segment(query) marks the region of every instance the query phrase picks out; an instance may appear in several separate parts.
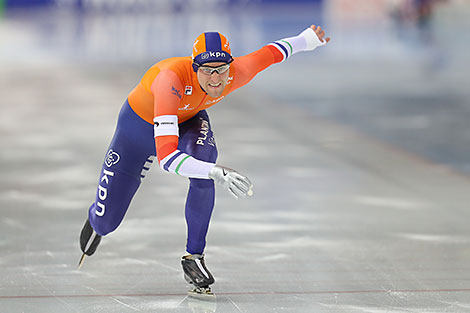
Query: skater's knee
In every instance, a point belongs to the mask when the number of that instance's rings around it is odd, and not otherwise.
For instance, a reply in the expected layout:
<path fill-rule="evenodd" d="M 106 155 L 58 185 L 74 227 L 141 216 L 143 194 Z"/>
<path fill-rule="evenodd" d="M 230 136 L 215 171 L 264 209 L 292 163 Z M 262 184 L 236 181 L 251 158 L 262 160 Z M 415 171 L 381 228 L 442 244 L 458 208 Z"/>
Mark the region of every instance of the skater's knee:
<path fill-rule="evenodd" d="M 99 223 L 101 224 L 97 224 L 94 226 L 93 227 L 96 233 L 100 235 L 100 236 L 104 236 L 112 232 L 116 229 L 118 225 L 111 225 L 103 223 Z"/>
<path fill-rule="evenodd" d="M 213 139 L 212 141 L 199 139 L 197 134 L 187 134 L 184 139 L 181 140 L 179 148 L 184 152 L 200 160 L 208 162 L 215 163 L 217 159 L 218 155 L 217 148 Z"/>
<path fill-rule="evenodd" d="M 90 217 L 90 221 L 95 232 L 101 236 L 104 236 L 112 232 L 118 227 L 119 223 L 112 223 L 108 221 L 101 220 L 94 218 Z"/>
<path fill-rule="evenodd" d="M 98 213 L 102 211 L 97 211 L 93 204 L 89 211 L 89 219 L 92 227 L 98 235 L 104 236 L 112 232 L 117 229 L 121 222 L 124 216 L 123 214 L 116 215 L 110 214 L 105 214 L 101 216 Z"/>

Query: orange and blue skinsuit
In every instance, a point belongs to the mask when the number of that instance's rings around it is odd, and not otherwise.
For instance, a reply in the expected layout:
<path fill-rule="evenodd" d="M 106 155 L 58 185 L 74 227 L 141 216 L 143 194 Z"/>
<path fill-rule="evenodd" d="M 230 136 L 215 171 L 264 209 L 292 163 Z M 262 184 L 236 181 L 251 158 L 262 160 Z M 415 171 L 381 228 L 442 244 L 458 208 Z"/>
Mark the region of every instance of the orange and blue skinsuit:
<path fill-rule="evenodd" d="M 170 172 L 189 177 L 190 185 L 187 197 L 185 212 L 188 229 L 187 252 L 194 254 L 201 254 L 205 246 L 205 240 L 211 215 L 214 205 L 215 190 L 213 180 L 207 177 L 208 169 L 215 164 L 217 157 L 217 149 L 206 109 L 216 104 L 233 91 L 248 83 L 256 74 L 273 64 L 287 59 L 288 51 L 284 48 L 271 44 L 245 56 L 234 58 L 230 65 L 229 79 L 221 97 L 211 98 L 199 85 L 196 73 L 192 68 L 192 57 L 175 57 L 158 62 L 147 71 L 139 83 L 129 95 L 121 110 L 114 136 L 110 145 L 102 168 L 95 202 L 90 206 L 89 219 L 94 230 L 100 235 L 105 235 L 117 228 L 121 222 L 135 193 L 147 171 L 157 156 L 157 160 L 161 168 Z M 171 124 L 176 122 L 178 132 L 170 131 L 154 137 L 156 124 Z"/>

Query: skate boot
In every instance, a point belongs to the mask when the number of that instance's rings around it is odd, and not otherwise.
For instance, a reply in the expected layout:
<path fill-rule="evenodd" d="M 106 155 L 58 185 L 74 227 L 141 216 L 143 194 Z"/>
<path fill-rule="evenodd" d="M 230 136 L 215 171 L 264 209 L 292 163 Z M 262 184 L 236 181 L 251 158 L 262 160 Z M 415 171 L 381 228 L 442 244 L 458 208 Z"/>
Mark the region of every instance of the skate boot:
<path fill-rule="evenodd" d="M 193 297 L 206 299 L 207 298 L 215 298 L 215 296 L 212 292 L 210 286 L 212 284 L 216 281 L 205 265 L 204 259 L 204 255 L 194 254 L 195 255 L 187 254 L 182 257 L 181 263 L 183 268 L 185 280 L 190 284 L 194 285 L 194 288 L 188 291 L 188 295 Z"/>
<path fill-rule="evenodd" d="M 91 256 L 96 250 L 101 240 L 101 236 L 96 233 L 93 229 L 88 219 L 87 220 L 85 224 L 82 229 L 80 236 L 80 246 L 83 253 L 83 254 L 80 260 L 78 268 L 80 269 L 84 261 L 85 255 Z"/>

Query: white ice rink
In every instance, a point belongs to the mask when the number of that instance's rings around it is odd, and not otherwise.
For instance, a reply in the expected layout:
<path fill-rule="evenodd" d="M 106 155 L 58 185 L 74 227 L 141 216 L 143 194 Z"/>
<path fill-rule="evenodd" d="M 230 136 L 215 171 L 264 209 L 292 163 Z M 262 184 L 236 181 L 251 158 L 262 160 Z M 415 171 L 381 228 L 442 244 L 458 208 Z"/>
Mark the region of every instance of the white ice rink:
<path fill-rule="evenodd" d="M 404 66 L 404 61 L 395 57 L 383 63 L 376 60 L 347 62 L 337 56 L 327 58 L 328 52 L 298 56 L 259 75 L 251 85 L 239 90 L 209 111 L 219 150 L 219 162 L 248 175 L 254 184 L 254 197 L 236 202 L 225 190 L 217 190 L 217 201 L 209 233 L 205 261 L 217 280 L 212 289 L 218 295 L 214 302 L 189 299 L 179 262 L 185 246 L 184 202 L 187 189 L 187 180 L 153 168 L 134 199 L 123 223 L 117 231 L 104 238 L 96 254 L 87 258 L 81 270 L 76 270 L 80 252 L 78 237 L 94 195 L 101 163 L 112 135 L 119 108 L 150 62 L 145 64 L 123 61 L 101 62 L 99 53 L 89 51 L 78 57 L 69 51 L 52 54 L 42 45 L 48 34 L 21 29 L 14 18 L 5 18 L 0 24 L 3 51 L 0 61 L 0 285 L 0 313 L 211 312 L 232 313 L 300 312 L 363 313 L 417 313 L 470 312 L 470 180 L 464 170 L 451 162 L 436 162 L 431 147 L 433 138 L 445 137 L 444 141 L 462 147 L 468 135 L 468 126 L 457 133 L 432 133 L 434 128 L 418 123 L 404 124 L 404 116 L 415 116 L 413 101 L 400 117 L 394 116 L 393 104 L 404 108 L 403 99 L 428 99 L 425 94 L 452 95 L 461 100 L 462 111 L 451 111 L 447 116 L 449 130 L 455 124 L 469 125 L 468 64 L 460 69 L 451 61 L 432 81 L 425 81 L 420 64 Z M 403 146 L 396 144 L 391 124 L 410 130 Z M 438 109 L 432 105 L 419 112 L 431 123 Z M 389 121 L 379 130 L 361 123 L 374 123 L 378 119 Z M 348 105 L 354 105 L 361 114 L 343 115 Z M 271 40 L 281 33 L 278 29 L 269 34 Z M 368 107 L 375 100 L 377 104 L 375 111 Z M 71 29 L 60 32 L 64 39 Z"/>

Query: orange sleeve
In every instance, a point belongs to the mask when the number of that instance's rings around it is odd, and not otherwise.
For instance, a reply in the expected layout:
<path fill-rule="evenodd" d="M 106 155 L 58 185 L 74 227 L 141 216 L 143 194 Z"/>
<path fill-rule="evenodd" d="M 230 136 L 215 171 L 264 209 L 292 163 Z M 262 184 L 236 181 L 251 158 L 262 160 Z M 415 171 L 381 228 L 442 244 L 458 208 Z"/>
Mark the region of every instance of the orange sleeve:
<path fill-rule="evenodd" d="M 235 58 L 233 65 L 235 69 L 235 75 L 232 88 L 232 91 L 245 85 L 254 78 L 257 74 L 273 64 L 281 62 L 283 60 L 283 56 L 279 50 L 274 47 L 270 45 L 266 45 L 260 49 L 249 54 L 244 56 Z"/>
<path fill-rule="evenodd" d="M 177 115 L 179 109 L 177 109 L 182 97 L 182 90 L 183 86 L 178 76 L 172 70 L 162 70 L 156 77 L 151 86 L 151 90 L 154 97 L 154 118 L 163 115 Z M 177 149 L 178 143 L 178 136 L 174 135 L 168 135 L 164 136 L 155 136 L 157 158 L 159 162 Z"/>

